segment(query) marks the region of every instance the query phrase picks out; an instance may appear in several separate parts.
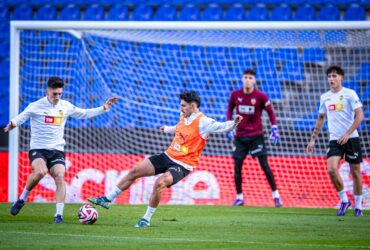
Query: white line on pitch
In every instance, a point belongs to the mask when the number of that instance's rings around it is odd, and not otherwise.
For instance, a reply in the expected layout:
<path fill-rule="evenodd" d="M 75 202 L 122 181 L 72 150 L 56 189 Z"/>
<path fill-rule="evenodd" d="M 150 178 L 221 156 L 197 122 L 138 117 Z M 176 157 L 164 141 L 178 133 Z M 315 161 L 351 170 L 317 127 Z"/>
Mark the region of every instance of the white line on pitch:
<path fill-rule="evenodd" d="M 74 237 L 95 238 L 106 239 L 123 240 L 128 241 L 126 240 L 131 240 L 138 241 L 136 240 L 144 241 L 142 240 L 151 241 L 158 241 L 169 242 L 167 241 L 176 242 L 198 242 L 221 243 L 227 243 L 250 244 L 255 244 L 262 245 L 266 244 L 270 245 L 287 246 L 299 246 L 312 247 L 314 248 L 321 247 L 341 248 L 346 247 L 341 245 L 319 244 L 304 244 L 272 242 L 265 242 L 243 241 L 227 240 L 205 239 L 199 239 L 177 238 L 153 238 L 118 236 L 109 236 L 82 234 L 72 234 L 56 233 L 34 232 L 10 231 L 0 231 L 1 234 L 19 234 L 30 235 L 51 236 Z M 370 249 L 369 247 L 360 246 L 365 249 Z"/>

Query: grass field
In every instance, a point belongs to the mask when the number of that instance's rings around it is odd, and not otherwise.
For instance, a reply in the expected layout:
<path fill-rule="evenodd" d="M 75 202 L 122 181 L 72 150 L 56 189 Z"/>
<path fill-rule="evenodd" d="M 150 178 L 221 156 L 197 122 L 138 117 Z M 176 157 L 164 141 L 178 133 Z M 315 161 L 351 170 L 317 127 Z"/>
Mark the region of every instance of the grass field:
<path fill-rule="evenodd" d="M 161 206 L 153 217 L 150 228 L 134 228 L 133 226 L 145 211 L 146 206 L 135 206 L 113 205 L 108 211 L 98 207 L 100 217 L 95 225 L 83 225 L 79 223 L 76 215 L 80 205 L 66 205 L 64 217 L 65 224 L 57 225 L 53 223 L 54 204 L 27 204 L 18 215 L 14 217 L 9 214 L 10 203 L 0 203 L 0 249 L 162 249 L 177 249 L 181 250 L 208 249 L 370 249 L 370 217 L 367 210 L 364 217 L 358 218 L 353 216 L 353 210 L 348 210 L 346 217 L 337 217 L 335 209 L 312 209 L 249 207 L 201 206 Z"/>

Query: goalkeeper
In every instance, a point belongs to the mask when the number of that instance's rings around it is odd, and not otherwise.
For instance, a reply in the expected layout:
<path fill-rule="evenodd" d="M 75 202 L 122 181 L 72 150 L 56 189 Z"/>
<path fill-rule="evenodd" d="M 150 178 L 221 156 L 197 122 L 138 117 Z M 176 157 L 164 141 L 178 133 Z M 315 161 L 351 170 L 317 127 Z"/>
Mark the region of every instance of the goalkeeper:
<path fill-rule="evenodd" d="M 185 92 L 180 94 L 180 99 L 181 113 L 179 123 L 175 126 L 163 126 L 159 129 L 165 133 L 175 133 L 174 139 L 168 149 L 163 153 L 149 157 L 140 162 L 131 168 L 128 174 L 120 180 L 115 188 L 105 196 L 94 198 L 87 198 L 90 202 L 108 209 L 110 205 L 109 203 L 115 199 L 122 191 L 126 190 L 133 184 L 136 179 L 146 176 L 151 176 L 164 173 L 155 181 L 146 212 L 134 227 L 149 227 L 151 218 L 159 204 L 163 190 L 175 184 L 187 176 L 198 164 L 203 149 L 210 133 L 219 132 L 225 132 L 234 128 L 243 118 L 238 115 L 235 116 L 234 121 L 218 122 L 204 115 L 199 111 L 200 99 L 195 91 Z"/>
<path fill-rule="evenodd" d="M 242 168 L 243 162 L 249 152 L 252 157 L 257 157 L 260 165 L 264 172 L 268 182 L 272 190 L 272 196 L 276 207 L 282 206 L 281 200 L 275 182 L 273 174 L 269 166 L 267 158 L 267 153 L 263 135 L 263 131 L 261 117 L 263 109 L 267 111 L 272 127 L 271 139 L 273 140 L 273 144 L 275 145 L 279 143 L 279 137 L 275 114 L 272 106 L 267 96 L 264 92 L 257 90 L 254 86 L 256 82 L 254 70 L 248 69 L 244 71 L 242 78 L 243 88 L 236 90 L 232 92 L 229 101 L 227 113 L 227 120 L 231 120 L 235 108 L 236 110 L 236 114 L 242 115 L 243 119 L 239 126 L 237 127 L 235 137 L 232 132 L 227 133 L 230 140 L 234 137 L 234 146 L 235 145 L 233 153 L 234 163 L 234 178 L 237 194 L 233 206 L 244 206 L 244 199 L 242 191 Z"/>
<path fill-rule="evenodd" d="M 28 196 L 31 191 L 48 172 L 56 182 L 56 190 L 55 194 L 56 200 L 56 211 L 54 219 L 55 223 L 59 224 L 63 223 L 63 218 L 64 202 L 66 194 L 66 185 L 64 179 L 66 171 L 64 149 L 65 141 L 63 137 L 65 124 L 69 116 L 81 119 L 85 119 L 94 117 L 104 113 L 117 101 L 116 97 L 110 98 L 103 106 L 91 109 L 82 109 L 78 108 L 67 101 L 61 99 L 64 84 L 63 80 L 58 77 L 50 77 L 47 84 L 46 96 L 34 102 L 30 103 L 26 109 L 20 114 L 11 120 L 3 130 L 7 132 L 23 123 L 30 118 L 31 120 L 31 138 L 29 156 L 32 168 L 32 173 L 28 176 L 26 184 L 20 197 L 12 206 L 10 212 L 14 216 L 18 214 L 22 207 L 24 206 Z"/>

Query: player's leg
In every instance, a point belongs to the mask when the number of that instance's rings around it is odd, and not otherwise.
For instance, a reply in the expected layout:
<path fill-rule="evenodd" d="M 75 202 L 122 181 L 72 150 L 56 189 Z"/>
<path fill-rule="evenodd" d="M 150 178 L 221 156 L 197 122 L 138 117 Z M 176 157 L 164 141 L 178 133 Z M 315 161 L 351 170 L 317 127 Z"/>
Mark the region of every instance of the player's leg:
<path fill-rule="evenodd" d="M 138 222 L 134 227 L 146 227 L 150 226 L 150 221 L 152 216 L 155 212 L 160 202 L 163 190 L 175 184 L 187 176 L 191 172 L 182 166 L 172 161 L 166 156 L 161 159 L 162 166 L 157 165 L 158 162 L 153 161 L 156 172 L 161 172 L 166 169 L 169 169 L 165 173 L 156 180 L 153 186 L 153 191 L 152 191 L 146 213 L 144 215 Z"/>
<path fill-rule="evenodd" d="M 258 160 L 261 167 L 264 172 L 264 173 L 271 188 L 272 192 L 272 198 L 274 199 L 275 207 L 281 207 L 282 205 L 281 199 L 278 191 L 276 185 L 273 173 L 268 163 L 268 159 L 267 155 L 263 154 L 258 156 Z"/>
<path fill-rule="evenodd" d="M 234 180 L 236 191 L 236 198 L 232 206 L 243 206 L 244 204 L 244 199 L 242 189 L 242 168 L 244 160 L 249 150 L 247 142 L 248 138 L 241 138 L 235 137 L 234 140 L 233 158 L 234 160 Z"/>
<path fill-rule="evenodd" d="M 103 196 L 95 198 L 88 198 L 88 200 L 94 204 L 99 205 L 107 209 L 108 209 L 110 205 L 109 203 L 113 201 L 119 194 L 130 187 L 135 180 L 141 177 L 147 176 L 151 176 L 155 174 L 154 168 L 150 160 L 148 159 L 144 159 L 144 160 L 140 162 L 130 169 L 127 175 L 122 178 L 118 183 L 116 187 L 109 193 L 105 196 Z"/>
<path fill-rule="evenodd" d="M 281 199 L 278 191 L 276 185 L 273 173 L 270 167 L 268 162 L 267 151 L 263 135 L 259 136 L 256 136 L 251 139 L 253 139 L 250 143 L 250 153 L 252 157 L 258 157 L 259 164 L 263 171 L 269 184 L 272 191 L 272 197 L 274 201 L 275 205 L 275 207 L 281 207 L 282 205 Z"/>
<path fill-rule="evenodd" d="M 169 186 L 173 183 L 173 179 L 172 175 L 168 172 L 166 172 L 155 181 L 152 192 L 150 197 L 149 204 L 147 208 L 146 212 L 142 218 L 135 224 L 135 227 L 149 227 L 150 225 L 151 218 L 155 212 L 160 202 L 163 190 Z"/>
<path fill-rule="evenodd" d="M 342 216 L 344 215 L 351 204 L 344 189 L 344 185 L 343 180 L 340 175 L 339 172 L 339 165 L 340 161 L 342 158 L 344 153 L 343 152 L 342 145 L 338 144 L 337 141 L 334 140 L 329 142 L 329 145 L 327 153 L 327 159 L 328 173 L 331 181 L 339 196 L 341 200 L 341 204 L 339 209 L 337 213 L 338 216 Z"/>
<path fill-rule="evenodd" d="M 54 178 L 56 186 L 55 199 L 56 197 L 56 212 L 54 218 L 55 223 L 61 224 L 63 221 L 62 216 L 63 218 L 64 205 L 66 194 L 66 186 L 64 178 L 65 178 L 65 174 L 66 170 L 65 169 L 65 165 L 61 164 L 55 164 L 49 171 L 51 176 Z"/>
<path fill-rule="evenodd" d="M 48 171 L 46 164 L 46 161 L 43 155 L 39 152 L 34 151 L 30 151 L 30 155 L 29 153 L 31 163 L 32 171 L 30 175 L 29 175 L 27 179 L 26 184 L 22 192 L 22 193 L 18 199 L 12 206 L 9 212 L 13 215 L 17 215 L 23 206 L 24 206 L 28 196 L 31 191 L 47 173 Z"/>
<path fill-rule="evenodd" d="M 361 151 L 360 142 L 359 138 L 350 138 L 348 142 L 344 145 L 345 151 L 345 160 L 349 163 L 352 177 L 353 179 L 353 190 L 355 201 L 355 211 L 354 215 L 357 216 L 363 216 L 362 209 L 362 199 L 363 185 L 361 173 L 362 152 Z"/>

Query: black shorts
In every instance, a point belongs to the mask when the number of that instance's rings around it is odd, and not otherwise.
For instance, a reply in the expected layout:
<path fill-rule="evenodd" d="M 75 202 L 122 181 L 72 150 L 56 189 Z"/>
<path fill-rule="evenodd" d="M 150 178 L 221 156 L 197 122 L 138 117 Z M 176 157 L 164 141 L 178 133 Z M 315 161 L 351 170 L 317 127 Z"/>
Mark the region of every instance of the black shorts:
<path fill-rule="evenodd" d="M 175 184 L 187 176 L 190 172 L 190 171 L 186 169 L 182 166 L 174 162 L 164 153 L 156 155 L 155 155 L 148 158 L 150 160 L 154 167 L 155 171 L 155 175 L 167 172 L 167 170 L 171 174 L 173 178 L 173 182 L 170 186 Z"/>
<path fill-rule="evenodd" d="M 31 165 L 33 161 L 38 158 L 43 158 L 46 163 L 48 169 L 50 170 L 53 166 L 57 164 L 61 164 L 65 166 L 65 157 L 64 152 L 56 150 L 35 149 L 34 149 L 29 151 L 29 159 L 31 163 Z"/>
<path fill-rule="evenodd" d="M 333 156 L 340 156 L 342 159 L 345 154 L 345 160 L 349 163 L 361 163 L 362 161 L 362 155 L 359 137 L 354 138 L 350 138 L 345 145 L 341 145 L 335 140 L 330 141 L 329 144 L 327 152 L 327 158 L 329 158 Z"/>
<path fill-rule="evenodd" d="M 243 159 L 247 156 L 248 152 L 252 157 L 254 157 L 262 155 L 267 155 L 267 152 L 265 144 L 263 135 L 259 135 L 261 136 L 243 137 L 235 137 L 234 140 L 235 149 L 233 153 L 233 158 Z"/>

